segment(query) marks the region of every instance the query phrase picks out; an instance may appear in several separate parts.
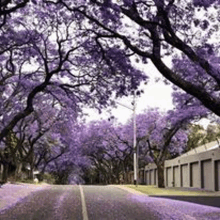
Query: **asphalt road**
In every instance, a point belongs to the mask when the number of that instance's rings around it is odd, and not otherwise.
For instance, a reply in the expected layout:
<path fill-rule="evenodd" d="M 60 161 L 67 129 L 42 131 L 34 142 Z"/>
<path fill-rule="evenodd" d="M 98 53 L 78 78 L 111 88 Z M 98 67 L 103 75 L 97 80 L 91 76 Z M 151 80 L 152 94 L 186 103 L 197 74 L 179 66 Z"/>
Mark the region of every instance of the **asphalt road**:
<path fill-rule="evenodd" d="M 155 220 L 159 219 L 164 220 L 169 219 L 184 219 L 188 220 L 203 219 L 220 219 L 220 209 L 212 207 L 197 205 L 192 203 L 182 202 L 166 199 L 156 198 L 152 198 L 145 195 L 136 195 L 121 189 L 111 186 L 51 186 L 51 187 L 35 192 L 23 199 L 10 209 L 4 210 L 0 213 L 0 220 L 143 220 Z"/>

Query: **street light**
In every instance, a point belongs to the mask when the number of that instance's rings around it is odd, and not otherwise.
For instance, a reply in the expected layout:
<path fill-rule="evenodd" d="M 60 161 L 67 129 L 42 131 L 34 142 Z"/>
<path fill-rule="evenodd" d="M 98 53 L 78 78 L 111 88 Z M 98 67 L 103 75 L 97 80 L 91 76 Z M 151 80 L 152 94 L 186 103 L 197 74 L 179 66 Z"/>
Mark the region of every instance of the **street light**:
<path fill-rule="evenodd" d="M 120 105 L 124 107 L 133 111 L 133 144 L 134 152 L 133 156 L 134 164 L 133 162 L 134 172 L 134 186 L 135 184 L 137 188 L 138 183 L 138 179 L 137 175 L 138 169 L 138 159 L 137 154 L 136 137 L 136 95 L 134 91 L 134 98 L 132 103 L 133 107 L 133 108 L 130 107 L 126 105 L 120 103 L 116 101 L 115 102 Z"/>
<path fill-rule="evenodd" d="M 134 94 L 133 109 L 133 140 L 134 156 L 134 186 L 135 184 L 137 188 L 138 183 L 138 179 L 137 175 L 138 169 L 138 162 L 137 153 L 136 138 L 136 101 L 135 92 Z"/>

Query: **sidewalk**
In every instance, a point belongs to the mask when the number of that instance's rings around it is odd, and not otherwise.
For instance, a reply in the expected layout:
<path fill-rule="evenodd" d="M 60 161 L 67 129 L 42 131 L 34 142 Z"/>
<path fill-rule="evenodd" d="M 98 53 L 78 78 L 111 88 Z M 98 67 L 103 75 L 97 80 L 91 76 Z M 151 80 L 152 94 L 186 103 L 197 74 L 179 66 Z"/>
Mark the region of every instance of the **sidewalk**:
<path fill-rule="evenodd" d="M 24 198 L 30 194 L 38 190 L 42 190 L 47 187 L 49 187 L 49 185 L 45 184 L 38 185 L 32 184 L 18 183 L 14 184 L 6 183 L 8 184 L 4 184 L 0 189 L 0 211 L 1 211 L 10 207 L 14 205 L 20 200 Z"/>

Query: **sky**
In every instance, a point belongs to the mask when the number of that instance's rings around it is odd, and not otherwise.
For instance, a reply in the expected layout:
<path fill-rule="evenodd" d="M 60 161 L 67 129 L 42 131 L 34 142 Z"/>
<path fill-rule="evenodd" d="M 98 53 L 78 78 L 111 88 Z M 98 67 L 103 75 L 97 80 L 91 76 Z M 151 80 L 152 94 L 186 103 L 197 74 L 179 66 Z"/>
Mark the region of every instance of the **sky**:
<path fill-rule="evenodd" d="M 159 80 L 159 82 L 155 82 L 155 78 L 161 78 L 161 75 L 151 63 L 142 67 L 147 75 L 150 75 L 150 79 L 147 85 L 142 84 L 140 88 L 144 90 L 144 92 L 141 97 L 137 97 L 136 102 L 136 114 L 142 113 L 142 112 L 149 107 L 158 107 L 161 111 L 165 111 L 173 109 L 172 99 L 171 95 L 172 91 L 172 86 L 164 84 L 163 80 Z M 123 105 L 125 105 L 132 108 L 133 97 L 127 97 L 125 98 L 117 99 L 117 103 L 122 103 L 117 105 L 117 109 L 112 109 L 110 114 L 107 110 L 100 114 L 95 110 L 90 109 L 85 110 L 88 115 L 86 118 L 87 122 L 95 120 L 107 119 L 111 116 L 114 116 L 117 120 L 117 122 L 124 124 L 132 117 L 133 111 L 121 105 Z M 147 74 L 148 72 L 151 74 Z"/>
<path fill-rule="evenodd" d="M 171 95 L 173 90 L 172 88 L 172 84 L 165 84 L 163 81 L 164 78 L 162 76 L 154 66 L 153 64 L 149 63 L 149 64 L 142 66 L 143 70 L 150 77 L 147 85 L 142 85 L 139 87 L 145 91 L 141 96 L 142 97 L 137 97 L 136 102 L 136 114 L 143 113 L 145 109 L 149 108 L 158 108 L 162 111 L 167 111 L 173 109 L 174 107 L 172 103 L 172 97 Z M 117 103 L 117 108 L 114 108 L 103 110 L 102 114 L 98 114 L 98 110 L 92 109 L 84 109 L 85 113 L 88 114 L 85 118 L 86 122 L 101 120 L 103 119 L 106 120 L 112 116 L 116 119 L 114 120 L 117 125 L 119 123 L 124 124 L 133 117 L 133 111 L 123 106 L 124 104 L 130 108 L 134 107 L 132 105 L 133 97 L 127 97 L 125 98 L 117 99 Z M 210 121 L 207 119 L 203 119 L 196 123 L 198 123 L 206 128 Z M 155 79 L 159 78 L 160 80 L 156 82 Z"/>
<path fill-rule="evenodd" d="M 154 108 L 158 107 L 162 111 L 167 111 L 173 108 L 171 93 L 172 93 L 172 85 L 165 85 L 163 82 L 163 77 L 162 76 L 151 62 L 145 65 L 142 65 L 133 61 L 134 65 L 146 73 L 150 78 L 150 82 L 146 85 L 140 87 L 143 88 L 144 92 L 141 97 L 137 98 L 137 109 L 136 114 L 142 113 L 142 112 L 149 107 L 153 107 Z M 85 111 L 88 115 L 86 118 L 86 122 L 96 120 L 107 119 L 111 116 L 115 117 L 119 123 L 126 123 L 132 116 L 133 111 L 129 109 L 118 104 L 117 109 L 112 109 L 110 114 L 108 111 L 104 111 L 100 115 L 97 110 L 92 110 L 92 109 Z M 129 97 L 116 100 L 121 104 L 126 105 L 132 108 L 131 102 L 133 101 L 133 97 Z M 167 57 L 162 60 L 169 66 L 171 68 L 171 57 Z M 203 11 L 199 10 L 197 16 L 202 19 L 206 10 Z M 202 120 L 201 124 L 206 127 L 208 122 L 207 120 Z M 155 82 L 155 78 L 160 78 L 161 79 L 159 82 Z"/>

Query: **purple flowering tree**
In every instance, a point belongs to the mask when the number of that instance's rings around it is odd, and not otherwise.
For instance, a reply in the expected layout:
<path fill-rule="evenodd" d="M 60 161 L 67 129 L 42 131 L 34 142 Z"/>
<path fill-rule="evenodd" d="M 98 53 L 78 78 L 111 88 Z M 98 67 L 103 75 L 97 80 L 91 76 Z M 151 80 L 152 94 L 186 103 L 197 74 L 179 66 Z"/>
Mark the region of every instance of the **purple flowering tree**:
<path fill-rule="evenodd" d="M 164 187 L 164 161 L 167 159 L 172 158 L 181 154 L 187 146 L 187 125 L 192 122 L 208 116 L 209 112 L 207 109 L 202 106 L 200 102 L 191 96 L 185 93 L 179 91 L 173 92 L 173 101 L 175 105 L 175 110 L 169 111 L 165 113 L 162 112 L 157 109 L 148 109 L 145 113 L 137 115 L 137 149 L 140 148 L 140 152 L 149 160 L 146 162 L 153 162 L 157 165 L 158 175 L 158 187 Z M 132 124 L 130 121 L 127 125 L 127 140 L 132 147 L 133 138 L 132 133 L 133 133 Z"/>
<path fill-rule="evenodd" d="M 87 167 L 88 182 L 93 183 L 112 183 L 119 183 L 123 181 L 126 177 L 127 173 L 131 170 L 132 164 L 132 157 L 133 149 L 128 145 L 120 138 L 122 130 L 122 125 L 120 128 L 113 126 L 112 122 L 106 121 L 96 121 L 87 125 L 83 130 L 80 137 L 81 143 L 80 147 L 82 156 L 87 159 L 90 163 L 89 170 Z"/>
<path fill-rule="evenodd" d="M 0 154 L 0 161 L 3 165 L 3 181 L 6 181 L 8 174 L 13 175 L 15 179 L 20 176 L 21 170 L 20 169 L 30 167 L 29 178 L 33 180 L 33 170 L 38 169 L 43 174 L 47 165 L 58 158 L 67 151 L 70 140 L 72 128 L 76 122 L 76 114 L 73 108 L 61 108 L 56 101 L 51 103 L 51 99 L 47 99 L 44 97 L 40 96 L 36 99 L 39 103 L 33 114 L 21 120 L 9 134 L 5 140 L 3 141 L 4 145 Z M 7 168 L 14 167 L 15 171 L 11 173 Z M 8 156 L 5 155 L 6 151 Z"/>
<path fill-rule="evenodd" d="M 14 169 L 19 169 L 21 162 L 29 162 L 32 175 L 34 168 L 41 167 L 43 173 L 49 163 L 61 156 L 68 145 L 69 136 L 62 133 L 63 129 L 56 133 L 54 129 L 58 128 L 57 115 L 54 111 L 54 107 L 58 110 L 67 112 L 70 114 L 60 117 L 64 124 L 80 115 L 82 105 L 88 105 L 99 109 L 113 103 L 109 100 L 114 96 L 127 95 L 129 90 L 137 88 L 137 86 L 144 77 L 141 72 L 132 67 L 130 62 L 119 48 L 111 52 L 109 58 L 103 58 L 99 51 L 96 51 L 96 45 L 90 36 L 88 30 L 81 28 L 81 21 L 79 17 L 73 20 L 71 14 L 67 15 L 61 10 L 57 11 L 55 6 L 42 7 L 41 3 L 33 1 L 27 4 L 19 5 L 15 8 L 5 5 L 6 9 L 11 9 L 4 15 L 14 12 L 14 16 L 5 16 L 4 25 L 1 26 L 0 39 L 0 93 L 1 97 L 0 102 L 0 115 L 1 119 L 0 126 L 1 162 L 4 166 L 4 179 L 7 179 L 9 164 L 13 165 Z M 48 122 L 46 116 L 53 116 L 52 121 Z M 53 143 L 47 143 L 49 139 L 53 139 Z M 53 151 L 48 150 L 53 144 Z M 129 69 L 129 73 L 125 72 L 124 69 Z M 47 108 L 42 104 L 47 102 Z M 120 53 L 120 59 L 117 58 Z"/>
<path fill-rule="evenodd" d="M 53 156 L 51 160 L 47 163 L 48 160 L 44 160 L 42 164 L 40 165 L 41 173 L 48 172 L 53 175 L 56 184 L 73 184 L 84 183 L 84 174 L 86 169 L 91 169 L 91 164 L 89 160 L 86 156 L 82 154 L 82 138 L 84 131 L 85 126 L 82 124 L 74 121 L 74 123 L 68 121 L 64 124 L 60 123 L 56 126 L 55 131 L 59 131 L 60 135 L 60 139 L 62 143 L 62 145 L 67 147 L 64 153 L 58 157 Z M 68 120 L 68 114 L 66 118 Z M 55 152 L 56 154 L 60 152 Z"/>
<path fill-rule="evenodd" d="M 101 1 L 97 0 L 87 1 L 74 1 L 60 0 L 53 3 L 64 8 L 72 14 L 81 18 L 84 22 L 88 23 L 87 28 L 96 41 L 99 49 L 103 56 L 106 57 L 112 49 L 121 48 L 127 56 L 141 63 L 152 62 L 158 70 L 165 78 L 196 98 L 200 100 L 203 105 L 220 117 L 220 110 L 219 87 L 220 82 L 219 71 L 219 44 L 218 40 L 219 18 L 219 0 L 192 0 L 188 1 L 180 0 L 157 0 L 147 1 L 127 0 L 115 1 L 109 0 Z M 171 66 L 169 60 L 164 58 L 173 58 L 173 63 Z"/>
<path fill-rule="evenodd" d="M 63 9 L 57 10 L 57 6 L 52 4 L 46 8 L 42 7 L 41 3 L 35 1 L 27 6 L 20 12 L 10 19 L 13 29 L 2 33 L 2 51 L 0 55 L 2 72 L 2 81 L 4 84 L 1 90 L 5 99 L 0 101 L 7 106 L 8 101 L 14 104 L 7 109 L 5 106 L 2 110 L 2 114 L 5 119 L 0 132 L 0 141 L 16 126 L 19 121 L 32 113 L 36 107 L 36 97 L 42 95 L 48 95 L 73 107 L 79 109 L 84 105 L 89 105 L 100 109 L 112 103 L 110 99 L 116 96 L 128 95 L 131 89 L 136 89 L 139 83 L 146 78 L 140 71 L 131 66 L 131 61 L 126 56 L 123 49 L 119 48 L 114 48 L 108 49 L 108 55 L 104 56 L 105 53 L 101 49 L 97 50 L 99 43 L 95 40 L 90 31 L 86 28 L 82 28 L 82 22 L 81 17 L 77 15 L 73 20 L 72 13 L 65 13 Z M 25 12 L 25 17 L 20 19 L 19 15 Z M 4 46 L 5 39 L 12 40 Z"/>
<path fill-rule="evenodd" d="M 66 0 L 52 1 L 45 0 L 41 1 L 8 1 L 0 2 L 0 117 L 0 147 L 4 150 L 2 158 L 13 158 L 8 151 L 8 145 L 12 144 L 12 149 L 20 150 L 22 143 L 29 141 L 29 148 L 34 142 L 35 147 L 42 141 L 49 131 L 42 135 L 39 130 L 27 130 L 21 123 L 31 127 L 30 121 L 36 118 L 34 114 L 41 108 L 45 109 L 39 103 L 49 102 L 50 107 L 57 106 L 57 110 L 69 109 L 74 118 L 80 115 L 82 106 L 88 105 L 100 109 L 112 104 L 112 98 L 130 94 L 131 91 L 137 89 L 140 82 L 148 78 L 133 65 L 135 61 L 141 64 L 152 62 L 161 74 L 167 79 L 191 95 L 190 100 L 187 94 L 176 93 L 174 97 L 176 103 L 180 106 L 187 104 L 187 109 L 179 108 L 174 112 L 170 112 L 162 122 L 168 126 L 162 133 L 169 138 L 162 144 L 167 150 L 173 132 L 176 136 L 178 131 L 172 127 L 186 119 L 194 118 L 201 113 L 199 108 L 202 104 L 220 117 L 220 106 L 219 93 L 220 89 L 218 39 L 219 21 L 218 23 L 219 5 L 219 0 L 191 0 L 187 1 L 179 0 L 159 0 L 145 1 L 127 0 L 115 1 L 109 0 L 101 1 L 97 0 L 71 1 Z M 69 139 L 68 135 L 58 135 L 53 129 L 53 134 L 48 135 L 45 141 L 50 138 L 59 140 L 59 146 Z M 123 144 L 112 144 L 115 139 L 110 136 L 108 142 L 112 146 L 117 146 L 115 152 L 121 152 Z M 123 153 L 112 153 L 112 157 L 120 158 Z M 148 137 L 148 146 L 152 147 L 152 142 Z M 47 114 L 53 115 L 51 107 Z M 166 58 L 172 58 L 172 65 Z M 107 147 L 107 140 L 101 146 Z M 200 102 L 196 101 L 191 97 L 196 97 Z M 65 146 L 71 143 L 67 141 Z M 189 105 L 193 103 L 193 107 Z"/>

